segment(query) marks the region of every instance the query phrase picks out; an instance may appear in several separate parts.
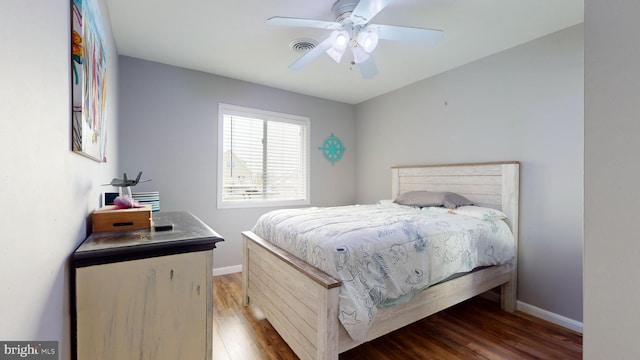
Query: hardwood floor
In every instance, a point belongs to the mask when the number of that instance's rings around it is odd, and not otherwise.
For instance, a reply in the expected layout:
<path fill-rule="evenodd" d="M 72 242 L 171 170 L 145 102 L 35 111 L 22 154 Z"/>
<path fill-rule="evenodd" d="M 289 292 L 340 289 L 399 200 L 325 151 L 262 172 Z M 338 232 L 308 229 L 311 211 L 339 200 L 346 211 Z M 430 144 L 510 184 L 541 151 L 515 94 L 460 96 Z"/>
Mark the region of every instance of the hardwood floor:
<path fill-rule="evenodd" d="M 497 304 L 482 298 L 475 298 L 339 355 L 341 360 L 362 359 L 438 359 L 582 359 L 582 335 L 520 312 L 510 313 L 503 312 Z M 297 359 L 296 356 L 257 309 L 251 306 L 245 308 L 242 304 L 241 293 L 241 273 L 213 277 L 214 291 L 213 360 L 260 359 Z"/>

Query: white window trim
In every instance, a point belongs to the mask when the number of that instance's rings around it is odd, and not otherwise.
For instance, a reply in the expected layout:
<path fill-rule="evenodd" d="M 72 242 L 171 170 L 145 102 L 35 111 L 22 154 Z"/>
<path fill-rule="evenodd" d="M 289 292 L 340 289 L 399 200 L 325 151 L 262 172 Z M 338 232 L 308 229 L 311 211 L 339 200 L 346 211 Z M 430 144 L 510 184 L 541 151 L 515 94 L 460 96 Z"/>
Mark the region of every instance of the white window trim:
<path fill-rule="evenodd" d="M 310 184 L 311 180 L 310 171 L 310 119 L 307 117 L 275 112 L 221 103 L 219 103 L 218 110 L 218 142 L 217 189 L 217 208 L 221 209 L 242 208 L 267 207 L 304 206 L 310 204 Z M 283 200 L 235 201 L 223 201 L 224 167 L 223 131 L 224 125 L 224 115 L 235 115 L 246 117 L 250 115 L 267 120 L 292 123 L 297 124 L 303 124 L 306 130 L 306 192 L 306 198 L 297 200 Z"/>

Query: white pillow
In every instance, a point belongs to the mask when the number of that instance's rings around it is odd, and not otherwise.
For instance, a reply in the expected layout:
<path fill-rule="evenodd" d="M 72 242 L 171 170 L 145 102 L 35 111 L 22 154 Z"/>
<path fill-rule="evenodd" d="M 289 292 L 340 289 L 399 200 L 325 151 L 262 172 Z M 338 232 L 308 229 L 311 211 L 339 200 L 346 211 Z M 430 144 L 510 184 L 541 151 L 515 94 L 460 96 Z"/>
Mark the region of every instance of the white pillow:
<path fill-rule="evenodd" d="M 378 200 L 376 204 L 380 207 L 387 207 L 392 206 L 396 206 L 399 204 L 394 203 L 393 200 L 389 199 L 385 199 L 383 200 Z"/>
<path fill-rule="evenodd" d="M 489 208 L 477 206 L 462 206 L 455 209 L 451 209 L 443 207 L 431 206 L 433 207 L 424 207 L 420 210 L 432 214 L 453 214 L 474 217 L 483 220 L 496 220 L 507 219 L 506 214 L 496 209 Z"/>
<path fill-rule="evenodd" d="M 453 213 L 454 209 L 450 209 L 445 207 L 437 206 L 429 206 L 427 207 L 422 207 L 421 210 L 428 213 L 433 214 L 440 214 Z"/>
<path fill-rule="evenodd" d="M 419 210 L 420 208 L 416 206 L 406 205 L 402 205 L 397 203 L 392 200 L 388 199 L 384 199 L 386 200 L 377 200 L 376 204 L 378 208 L 395 207 L 400 207 L 417 209 Z"/>
<path fill-rule="evenodd" d="M 477 218 L 484 220 L 496 220 L 507 219 L 506 214 L 496 209 L 489 208 L 477 206 L 462 206 L 455 209 L 449 209 L 449 212 L 455 214 L 469 216 Z"/>

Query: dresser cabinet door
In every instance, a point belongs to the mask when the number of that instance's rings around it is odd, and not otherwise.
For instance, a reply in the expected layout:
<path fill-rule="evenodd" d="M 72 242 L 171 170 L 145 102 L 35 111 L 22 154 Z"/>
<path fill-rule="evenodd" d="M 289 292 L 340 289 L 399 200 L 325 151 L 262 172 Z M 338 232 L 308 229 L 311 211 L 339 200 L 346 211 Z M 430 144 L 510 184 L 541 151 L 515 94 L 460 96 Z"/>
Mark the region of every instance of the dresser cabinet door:
<path fill-rule="evenodd" d="M 113 263 L 77 268 L 76 274 L 77 344 L 77 359 L 82 360 L 122 360 L 133 359 L 166 360 L 187 359 L 211 359 L 212 291 L 212 251 L 195 252 Z"/>

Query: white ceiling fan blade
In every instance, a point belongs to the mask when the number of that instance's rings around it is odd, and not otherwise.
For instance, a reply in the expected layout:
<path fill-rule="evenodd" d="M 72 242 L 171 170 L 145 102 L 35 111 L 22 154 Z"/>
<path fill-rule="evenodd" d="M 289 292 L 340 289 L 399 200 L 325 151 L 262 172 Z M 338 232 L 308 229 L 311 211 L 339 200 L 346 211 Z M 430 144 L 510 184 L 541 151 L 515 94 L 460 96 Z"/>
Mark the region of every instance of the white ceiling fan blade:
<path fill-rule="evenodd" d="M 431 29 L 399 26 L 387 25 L 372 24 L 366 27 L 368 28 L 377 31 L 379 38 L 384 39 L 399 41 L 421 43 L 428 45 L 435 44 L 443 39 L 443 31 Z"/>
<path fill-rule="evenodd" d="M 356 25 L 362 25 L 367 23 L 385 7 L 394 0 L 360 0 L 360 1 L 350 16 L 352 22 Z"/>
<path fill-rule="evenodd" d="M 340 30 L 342 27 L 341 23 L 320 20 L 308 19 L 301 18 L 281 17 L 276 16 L 268 19 L 267 22 L 270 25 L 284 26 L 297 27 L 304 27 L 326 29 Z"/>
<path fill-rule="evenodd" d="M 373 56 L 369 56 L 366 60 L 358 65 L 362 78 L 366 79 L 370 79 L 378 75 L 378 71 L 377 67 L 373 58 Z"/>
<path fill-rule="evenodd" d="M 320 55 L 327 51 L 331 46 L 331 38 L 328 38 L 309 51 L 289 66 L 289 70 L 300 70 L 311 62 Z"/>

